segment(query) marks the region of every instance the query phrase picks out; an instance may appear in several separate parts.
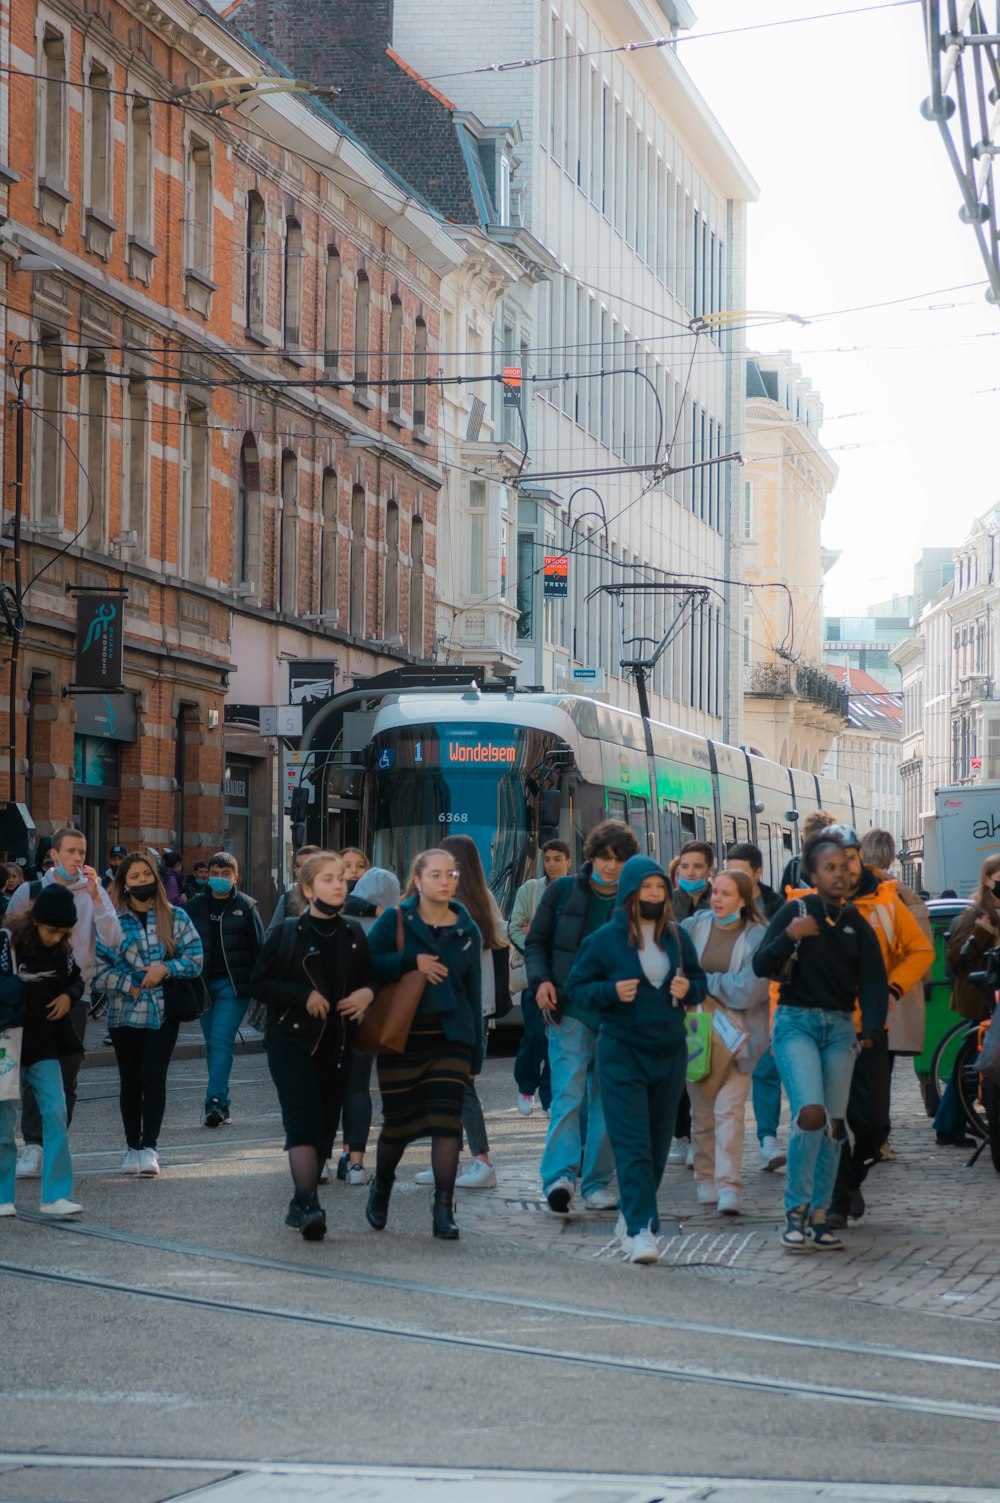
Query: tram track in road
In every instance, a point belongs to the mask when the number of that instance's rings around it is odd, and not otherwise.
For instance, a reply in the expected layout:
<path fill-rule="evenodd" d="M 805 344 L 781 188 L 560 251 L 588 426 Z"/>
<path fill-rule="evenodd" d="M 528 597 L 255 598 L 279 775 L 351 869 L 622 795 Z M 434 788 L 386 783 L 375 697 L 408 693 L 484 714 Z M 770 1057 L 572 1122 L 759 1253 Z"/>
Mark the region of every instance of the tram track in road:
<path fill-rule="evenodd" d="M 43 1225 L 63 1236 L 90 1238 L 208 1262 L 226 1263 L 286 1274 L 444 1300 L 462 1304 L 477 1304 L 542 1315 L 737 1340 L 748 1343 L 779 1346 L 909 1363 L 1000 1374 L 1000 1360 L 960 1356 L 953 1354 L 781 1332 L 751 1330 L 709 1322 L 581 1305 L 570 1302 L 477 1289 L 464 1289 L 418 1280 L 350 1270 L 191 1243 L 77 1221 L 53 1222 L 37 1213 L 20 1212 L 20 1219 Z"/>
<path fill-rule="evenodd" d="M 61 1272 L 0 1260 L 0 1275 L 80 1291 L 90 1290 L 119 1298 L 193 1309 L 200 1312 L 330 1330 L 440 1348 L 453 1348 L 484 1354 L 628 1376 L 748 1391 L 784 1398 L 862 1406 L 868 1410 L 915 1414 L 994 1425 L 1000 1422 L 1000 1405 L 979 1404 L 835 1384 L 825 1384 L 745 1372 L 719 1372 L 684 1362 L 667 1362 L 652 1358 L 631 1358 L 540 1346 L 406 1325 L 332 1315 L 323 1312 L 291 1310 L 123 1283 L 82 1274 Z"/>

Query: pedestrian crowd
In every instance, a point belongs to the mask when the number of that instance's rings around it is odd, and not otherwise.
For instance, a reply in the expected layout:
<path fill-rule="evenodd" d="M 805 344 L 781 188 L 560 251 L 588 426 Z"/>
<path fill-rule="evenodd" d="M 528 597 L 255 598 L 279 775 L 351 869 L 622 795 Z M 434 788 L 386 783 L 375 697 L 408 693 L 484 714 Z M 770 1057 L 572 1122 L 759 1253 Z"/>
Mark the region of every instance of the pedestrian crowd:
<path fill-rule="evenodd" d="M 182 1021 L 199 1020 L 207 1055 L 203 1126 L 217 1130 L 232 1121 L 230 1078 L 240 1028 L 259 1026 L 281 1112 L 292 1190 L 284 1223 L 312 1242 L 328 1230 L 318 1190 L 331 1177 L 368 1190 L 366 1218 L 376 1232 L 388 1226 L 394 1183 L 410 1143 L 429 1138 L 432 1163 L 415 1178 L 432 1187 L 432 1235 L 456 1240 L 455 1189 L 492 1189 L 497 1176 L 477 1084 L 493 1024 L 519 999 L 523 1028 L 514 1068 L 516 1111 L 549 1117 L 539 1173 L 546 1208 L 556 1217 L 618 1210 L 616 1237 L 630 1262 L 656 1262 L 661 1254 L 658 1196 L 668 1163 L 692 1169 L 697 1202 L 727 1218 L 741 1215 L 747 1106 L 752 1103 L 761 1172 L 784 1177 L 785 1248 L 840 1250 L 842 1229 L 866 1210 L 862 1186 L 872 1165 L 890 1156 L 891 1071 L 909 1016 L 934 955 L 926 906 L 888 873 L 896 852 L 886 831 L 858 835 L 819 810 L 804 822 L 802 848 L 775 891 L 764 883 L 762 852 L 750 841 L 731 845 L 721 863 L 708 841 L 689 840 L 667 868 L 643 854 L 629 825 L 607 819 L 588 832 L 578 873 L 566 842 L 543 843 L 540 874 L 521 885 L 505 922 L 471 837 L 455 834 L 416 858 L 405 884 L 352 847 L 337 853 L 306 845 L 294 854 L 293 878 L 266 928 L 232 855 L 221 850 L 184 877 L 178 852 L 113 848 L 103 882 L 88 864 L 84 834 L 67 826 L 52 837 L 50 866 L 36 882 L 9 866 L 0 901 L 0 1216 L 14 1216 L 16 1181 L 39 1177 L 43 1215 L 78 1216 L 69 1140 L 88 1009 L 102 1006 L 119 1073 L 125 1176 L 157 1177 L 170 1062 Z M 1000 936 L 1000 858 L 988 860 L 978 893 L 949 943 L 959 1011 L 974 1017 L 983 1000 L 969 977 Z M 935 1123 L 940 1143 L 967 1141 L 947 1090 Z M 372 1124 L 372 1065 L 383 1108 L 371 1175 L 365 1161 Z M 779 1140 L 782 1092 L 789 1104 L 787 1144 Z M 15 1156 L 18 1110 L 23 1147 Z"/>

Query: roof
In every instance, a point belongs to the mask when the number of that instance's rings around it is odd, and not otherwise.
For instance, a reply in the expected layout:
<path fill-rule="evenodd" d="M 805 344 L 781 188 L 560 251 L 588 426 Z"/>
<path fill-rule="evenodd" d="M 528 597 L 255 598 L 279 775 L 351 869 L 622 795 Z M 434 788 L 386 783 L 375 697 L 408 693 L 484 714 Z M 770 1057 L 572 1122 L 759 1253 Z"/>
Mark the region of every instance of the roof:
<path fill-rule="evenodd" d="M 880 695 L 894 693 L 864 670 L 837 664 L 824 664 L 824 670 L 844 686 L 850 694 L 861 693 Z"/>
<path fill-rule="evenodd" d="M 824 664 L 825 671 L 840 682 L 848 692 L 847 720 L 852 729 L 895 737 L 901 734 L 903 718 L 902 693 L 888 690 L 867 672 L 834 664 Z"/>

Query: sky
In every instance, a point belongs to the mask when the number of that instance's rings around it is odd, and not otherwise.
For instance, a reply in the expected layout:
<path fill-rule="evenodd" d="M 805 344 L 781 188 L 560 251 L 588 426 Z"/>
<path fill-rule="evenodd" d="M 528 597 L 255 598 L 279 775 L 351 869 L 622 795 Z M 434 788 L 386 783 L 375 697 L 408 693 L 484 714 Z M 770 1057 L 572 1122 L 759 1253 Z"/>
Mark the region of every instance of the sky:
<path fill-rule="evenodd" d="M 961 544 L 975 519 L 1000 500 L 995 439 L 1000 430 L 1000 309 L 985 301 L 986 274 L 972 229 L 958 221 L 961 197 L 937 127 L 922 120 L 918 107 L 930 91 L 920 4 L 711 38 L 701 34 L 850 7 L 864 0 L 694 0 L 698 20 L 676 51 L 761 188 L 759 202 L 749 209 L 748 309 L 789 311 L 810 319 L 806 328 L 785 322 L 748 330 L 748 346 L 766 353 L 789 349 L 824 400 L 823 443 L 841 471 L 827 508 L 822 541 L 843 554 L 826 579 L 826 613 L 853 613 L 912 586 L 912 566 L 922 547 Z"/>

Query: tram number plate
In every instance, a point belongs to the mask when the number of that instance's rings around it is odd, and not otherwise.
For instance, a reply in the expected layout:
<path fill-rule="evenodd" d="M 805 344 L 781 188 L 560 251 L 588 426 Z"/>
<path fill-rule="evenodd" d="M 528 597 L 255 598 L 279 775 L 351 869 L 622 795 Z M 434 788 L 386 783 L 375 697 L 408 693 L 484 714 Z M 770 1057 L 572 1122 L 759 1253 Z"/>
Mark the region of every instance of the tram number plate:
<path fill-rule="evenodd" d="M 444 824 L 463 823 L 468 823 L 469 817 L 468 813 L 450 812 L 448 813 L 439 813 L 438 818 L 438 822 Z"/>

